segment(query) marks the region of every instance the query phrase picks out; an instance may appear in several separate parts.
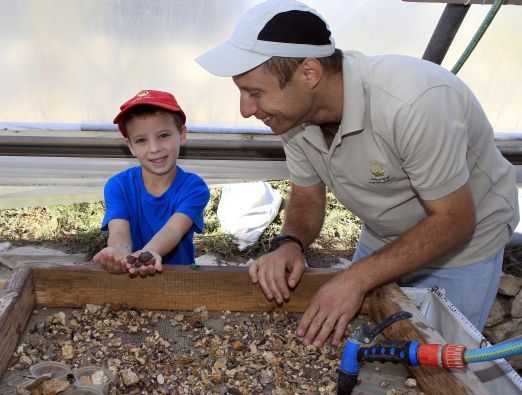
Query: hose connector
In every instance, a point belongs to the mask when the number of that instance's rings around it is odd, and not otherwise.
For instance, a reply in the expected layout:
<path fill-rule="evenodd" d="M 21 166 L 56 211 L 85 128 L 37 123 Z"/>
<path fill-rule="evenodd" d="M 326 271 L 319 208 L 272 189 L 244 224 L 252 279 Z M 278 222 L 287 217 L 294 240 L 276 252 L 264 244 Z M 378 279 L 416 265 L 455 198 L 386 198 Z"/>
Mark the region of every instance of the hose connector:
<path fill-rule="evenodd" d="M 462 369 L 465 367 L 464 354 L 466 347 L 462 345 L 452 344 L 447 344 L 443 345 L 439 344 L 421 344 L 418 349 L 418 356 L 419 364 L 422 366 L 441 367 L 451 369 Z"/>

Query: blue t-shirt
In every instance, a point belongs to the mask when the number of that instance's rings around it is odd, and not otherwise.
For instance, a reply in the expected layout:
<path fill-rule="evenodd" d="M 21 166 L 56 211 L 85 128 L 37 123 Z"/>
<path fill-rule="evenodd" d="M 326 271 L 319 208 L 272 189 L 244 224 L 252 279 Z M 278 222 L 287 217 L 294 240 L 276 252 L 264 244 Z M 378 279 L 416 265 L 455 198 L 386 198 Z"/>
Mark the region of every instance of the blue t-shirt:
<path fill-rule="evenodd" d="M 201 233 L 204 225 L 203 218 L 203 213 L 210 196 L 208 187 L 201 177 L 195 174 L 186 172 L 178 166 L 175 179 L 170 187 L 159 197 L 153 196 L 147 191 L 143 181 L 141 167 L 137 166 L 126 170 L 111 177 L 107 182 L 104 189 L 105 207 L 105 214 L 102 224 L 102 230 L 108 230 L 108 223 L 115 218 L 129 221 L 133 246 L 133 251 L 142 249 L 175 213 L 183 213 L 193 221 L 193 225 L 181 239 L 178 245 L 169 253 L 163 257 L 163 263 L 170 264 L 193 264 L 195 258 L 193 242 L 193 235 L 195 231 Z"/>

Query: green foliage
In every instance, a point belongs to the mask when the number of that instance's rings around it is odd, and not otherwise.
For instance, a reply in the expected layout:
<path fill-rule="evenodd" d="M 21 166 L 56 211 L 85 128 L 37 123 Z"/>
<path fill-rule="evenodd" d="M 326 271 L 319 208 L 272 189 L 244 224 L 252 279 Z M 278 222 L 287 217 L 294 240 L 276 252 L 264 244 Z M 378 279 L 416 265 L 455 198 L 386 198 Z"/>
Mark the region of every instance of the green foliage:
<path fill-rule="evenodd" d="M 105 245 L 106 241 L 105 235 L 99 230 L 104 211 L 103 202 L 77 204 L 30 208 L 0 210 L 0 239 L 16 243 L 20 242 L 43 243 L 59 246 L 70 251 L 83 252 L 91 256 Z M 233 242 L 233 237 L 220 229 L 217 210 L 221 193 L 220 188 L 214 188 L 204 214 L 205 230 L 202 235 L 196 235 L 195 242 L 199 254 L 209 252 L 220 255 L 224 258 L 245 259 L 255 257 L 269 249 L 269 239 L 280 233 L 282 224 L 281 212 L 264 232 L 258 243 L 240 252 Z M 312 247 L 313 249 L 352 250 L 360 233 L 360 223 L 332 194 L 328 192 L 325 222 L 319 238 Z M 287 181 L 270 183 L 281 193 L 283 200 L 287 198 L 290 187 Z"/>

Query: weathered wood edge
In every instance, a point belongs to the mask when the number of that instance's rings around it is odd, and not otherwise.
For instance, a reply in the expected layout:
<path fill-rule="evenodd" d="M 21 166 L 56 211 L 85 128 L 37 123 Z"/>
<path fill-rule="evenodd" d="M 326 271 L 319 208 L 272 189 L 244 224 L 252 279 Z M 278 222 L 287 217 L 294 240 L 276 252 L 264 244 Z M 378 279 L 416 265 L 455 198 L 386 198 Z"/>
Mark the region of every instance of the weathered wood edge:
<path fill-rule="evenodd" d="M 162 274 L 143 278 L 139 277 L 131 278 L 127 275 L 112 275 L 92 265 L 79 265 L 66 267 L 33 268 L 36 300 L 38 304 L 54 307 L 78 307 L 88 303 L 93 304 L 114 304 L 137 308 L 161 310 L 193 310 L 195 307 L 205 305 L 209 311 L 269 311 L 283 308 L 291 312 L 304 312 L 310 299 L 320 286 L 335 275 L 336 271 L 328 270 L 311 270 L 304 275 L 299 285 L 293 293 L 290 302 L 281 307 L 267 301 L 258 286 L 252 285 L 246 268 L 222 267 L 202 267 L 195 269 L 186 266 L 180 267 L 166 268 Z"/>
<path fill-rule="evenodd" d="M 35 299 L 31 269 L 27 268 L 23 268 L 15 271 L 7 282 L 4 289 L 0 290 L 0 376 L 2 376 L 8 366 L 11 356 L 14 352 L 27 324 L 35 305 Z"/>
<path fill-rule="evenodd" d="M 447 343 L 437 331 L 426 325 L 419 311 L 412 301 L 394 283 L 374 290 L 368 298 L 368 307 L 370 316 L 377 322 L 392 314 L 402 310 L 412 313 L 412 319 L 396 322 L 385 330 L 385 335 L 390 339 L 395 339 L 403 341 L 418 340 L 422 343 L 432 343 L 443 344 Z M 458 395 L 462 394 L 485 395 L 489 393 L 473 372 L 468 369 L 462 371 L 454 370 L 449 371 L 441 368 L 434 368 L 420 367 L 410 369 L 424 392 L 430 395 Z"/>

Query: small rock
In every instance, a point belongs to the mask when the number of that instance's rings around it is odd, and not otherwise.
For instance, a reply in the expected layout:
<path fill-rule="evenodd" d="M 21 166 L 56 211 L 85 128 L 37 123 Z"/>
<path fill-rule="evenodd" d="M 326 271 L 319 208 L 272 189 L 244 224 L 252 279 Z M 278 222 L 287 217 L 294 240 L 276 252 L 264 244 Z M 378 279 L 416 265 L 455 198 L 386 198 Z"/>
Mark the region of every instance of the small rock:
<path fill-rule="evenodd" d="M 59 312 L 55 314 L 54 313 L 52 321 L 53 323 L 57 323 L 63 326 L 66 326 L 66 316 L 64 312 Z"/>
<path fill-rule="evenodd" d="M 485 327 L 491 327 L 501 323 L 508 314 L 509 310 L 509 303 L 500 296 L 497 296 L 492 307 L 488 316 L 487 321 Z"/>
<path fill-rule="evenodd" d="M 417 387 L 417 383 L 415 379 L 413 378 L 408 378 L 407 380 L 406 378 L 404 385 L 408 388 L 413 388 Z"/>
<path fill-rule="evenodd" d="M 484 333 L 491 342 L 495 344 L 507 339 L 508 338 L 514 336 L 518 329 L 522 328 L 522 319 L 513 319 L 500 324 L 496 326 L 489 328 L 484 329 Z"/>
<path fill-rule="evenodd" d="M 64 359 L 69 360 L 73 359 L 74 357 L 74 351 L 73 347 L 70 342 L 69 344 L 68 342 L 62 345 L 62 355 Z"/>
<path fill-rule="evenodd" d="M 22 355 L 19 360 L 19 362 L 23 365 L 27 367 L 33 364 L 32 360 L 29 356 L 25 355 Z"/>
<path fill-rule="evenodd" d="M 100 305 L 90 304 L 86 304 L 85 307 L 87 311 L 88 312 L 92 314 L 96 314 L 97 312 L 101 310 L 102 307 Z"/>
<path fill-rule="evenodd" d="M 164 376 L 162 374 L 158 374 L 156 379 L 158 383 L 158 384 L 163 385 L 165 382 Z"/>
<path fill-rule="evenodd" d="M 102 385 L 106 383 L 110 380 L 107 376 L 104 371 L 100 369 L 100 370 L 95 371 L 91 376 L 92 384 L 97 385 Z"/>
<path fill-rule="evenodd" d="M 511 312 L 512 317 L 517 318 L 521 318 L 522 316 L 522 291 L 520 291 L 512 301 Z"/>
<path fill-rule="evenodd" d="M 522 287 L 522 278 L 519 278 L 512 275 L 507 274 L 503 274 L 501 277 L 498 293 L 502 295 L 509 296 L 514 296 L 518 294 Z"/>
<path fill-rule="evenodd" d="M 222 370 L 226 368 L 227 359 L 224 357 L 222 358 L 218 358 L 215 363 L 214 362 L 213 368 L 218 370 Z"/>
<path fill-rule="evenodd" d="M 130 369 L 125 369 L 120 372 L 123 384 L 126 386 L 130 386 L 139 382 L 140 380 L 137 374 Z"/>
<path fill-rule="evenodd" d="M 260 383 L 264 385 L 266 385 L 272 383 L 274 379 L 274 375 L 273 372 L 267 369 L 266 369 L 261 372 L 261 376 L 259 380 Z"/>
<path fill-rule="evenodd" d="M 381 388 L 385 388 L 389 387 L 390 383 L 390 382 L 386 380 L 382 380 L 384 381 L 381 381 L 379 385 Z"/>
<path fill-rule="evenodd" d="M 241 341 L 240 340 L 236 340 L 232 342 L 231 346 L 234 350 L 239 351 L 243 350 L 244 347 Z"/>
<path fill-rule="evenodd" d="M 264 357 L 265 361 L 273 365 L 277 364 L 278 360 L 274 355 L 272 352 L 264 352 L 263 355 L 263 359 Z"/>

